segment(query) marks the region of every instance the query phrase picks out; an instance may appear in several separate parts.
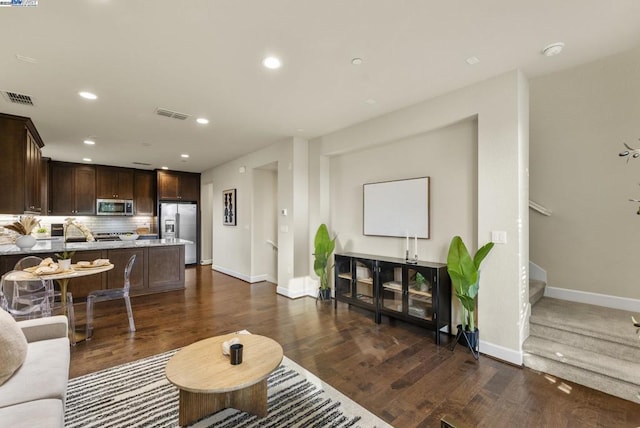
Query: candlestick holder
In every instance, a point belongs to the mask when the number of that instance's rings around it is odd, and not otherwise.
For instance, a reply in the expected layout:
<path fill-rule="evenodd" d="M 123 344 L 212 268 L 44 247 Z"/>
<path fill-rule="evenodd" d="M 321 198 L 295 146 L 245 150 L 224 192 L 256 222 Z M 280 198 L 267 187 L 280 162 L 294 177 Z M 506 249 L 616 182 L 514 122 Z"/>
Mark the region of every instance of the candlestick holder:
<path fill-rule="evenodd" d="M 417 264 L 418 262 L 418 258 L 417 254 L 411 259 L 409 259 L 409 254 L 407 249 L 406 254 L 405 262 L 408 264 Z"/>

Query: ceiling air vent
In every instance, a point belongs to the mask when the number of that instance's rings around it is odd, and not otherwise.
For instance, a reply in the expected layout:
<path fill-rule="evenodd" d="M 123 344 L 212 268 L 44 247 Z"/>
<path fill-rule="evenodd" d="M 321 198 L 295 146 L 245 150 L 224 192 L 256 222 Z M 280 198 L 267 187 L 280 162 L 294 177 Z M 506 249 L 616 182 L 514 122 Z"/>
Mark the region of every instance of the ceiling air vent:
<path fill-rule="evenodd" d="M 173 111 L 166 109 L 160 108 L 156 108 L 156 111 L 155 111 L 157 115 L 180 120 L 185 120 L 190 117 L 190 115 Z"/>
<path fill-rule="evenodd" d="M 135 161 L 134 161 L 131 163 L 135 165 L 146 166 L 150 166 L 153 164 L 143 162 Z"/>
<path fill-rule="evenodd" d="M 27 105 L 32 106 L 34 105 L 33 100 L 31 96 L 14 92 L 8 91 L 2 91 L 3 97 L 9 102 L 22 105 Z"/>

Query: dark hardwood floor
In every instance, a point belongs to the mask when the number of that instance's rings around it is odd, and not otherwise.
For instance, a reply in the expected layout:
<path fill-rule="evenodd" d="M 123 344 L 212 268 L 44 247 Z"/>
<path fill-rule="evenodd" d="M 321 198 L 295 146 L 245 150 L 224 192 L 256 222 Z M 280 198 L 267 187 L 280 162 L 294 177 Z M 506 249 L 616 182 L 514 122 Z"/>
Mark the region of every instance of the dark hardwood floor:
<path fill-rule="evenodd" d="M 442 346 L 435 346 L 433 333 L 402 322 L 390 322 L 384 317 L 382 325 L 376 325 L 371 314 L 339 304 L 336 311 L 331 303 L 317 303 L 311 297 L 292 300 L 276 294 L 274 284 L 264 283 L 250 284 L 211 270 L 209 266 L 187 268 L 187 289 L 132 298 L 137 331 L 129 334 L 124 302 L 118 301 L 96 304 L 93 341 L 79 343 L 71 352 L 70 376 L 74 377 L 186 345 L 201 339 L 243 329 L 273 338 L 282 344 L 285 355 L 307 369 L 395 427 L 439 427 L 440 420 L 445 414 L 460 427 L 640 427 L 640 405 L 540 373 L 503 363 L 482 355 L 477 362 L 462 345 L 450 352 L 446 338 Z M 80 323 L 84 322 L 84 305 L 78 303 L 76 313 Z"/>

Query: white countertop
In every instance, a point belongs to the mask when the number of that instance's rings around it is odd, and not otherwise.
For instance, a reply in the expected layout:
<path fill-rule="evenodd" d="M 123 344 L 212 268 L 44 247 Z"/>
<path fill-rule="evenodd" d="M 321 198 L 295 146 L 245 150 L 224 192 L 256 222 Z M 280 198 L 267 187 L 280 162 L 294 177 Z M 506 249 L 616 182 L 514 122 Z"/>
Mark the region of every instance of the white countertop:
<path fill-rule="evenodd" d="M 27 254 L 49 253 L 54 252 L 73 251 L 102 250 L 126 248 L 137 248 L 180 245 L 191 244 L 191 241 L 180 239 L 140 239 L 132 241 L 106 241 L 65 243 L 58 239 L 46 239 L 42 240 L 38 240 L 34 247 L 27 249 L 22 249 L 17 246 L 12 244 L 4 245 L 0 245 L 0 255 Z"/>

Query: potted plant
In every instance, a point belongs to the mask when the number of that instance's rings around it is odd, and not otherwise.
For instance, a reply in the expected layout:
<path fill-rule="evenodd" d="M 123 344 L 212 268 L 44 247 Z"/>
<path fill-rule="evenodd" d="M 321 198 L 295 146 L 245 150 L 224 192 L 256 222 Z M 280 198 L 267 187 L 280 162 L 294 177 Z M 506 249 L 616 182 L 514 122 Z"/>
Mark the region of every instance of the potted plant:
<path fill-rule="evenodd" d="M 18 221 L 8 225 L 4 225 L 4 227 L 15 232 L 19 235 L 16 241 L 16 245 L 21 248 L 29 248 L 33 247 L 36 243 L 36 239 L 31 234 L 34 228 L 39 225 L 39 221 L 34 216 L 30 215 L 21 216 Z"/>
<path fill-rule="evenodd" d="M 475 325 L 475 312 L 479 288 L 480 266 L 482 262 L 494 246 L 492 242 L 486 244 L 479 249 L 472 258 L 460 236 L 455 236 L 452 240 L 450 244 L 447 260 L 447 268 L 457 297 L 461 303 L 463 312 L 462 323 L 457 326 L 458 332 L 453 347 L 462 337 L 477 360 L 479 353 L 479 331 Z"/>
<path fill-rule="evenodd" d="M 415 279 L 415 285 L 414 287 L 416 290 L 425 292 L 428 291 L 428 286 L 427 286 L 425 277 L 419 272 L 416 272 Z"/>
<path fill-rule="evenodd" d="M 69 270 L 70 268 L 71 263 L 71 259 L 75 253 L 75 251 L 66 251 L 66 250 L 61 253 L 56 253 L 55 256 L 56 256 L 59 267 L 63 270 Z"/>
<path fill-rule="evenodd" d="M 335 237 L 331 239 L 327 227 L 324 223 L 319 226 L 314 239 L 314 252 L 313 254 L 315 258 L 314 265 L 314 270 L 320 279 L 319 293 L 318 295 L 321 300 L 330 300 L 331 296 L 331 292 L 329 284 L 329 273 L 330 269 L 329 264 L 329 259 L 335 248 Z"/>
<path fill-rule="evenodd" d="M 43 227 L 38 227 L 35 232 L 36 237 L 39 238 L 45 238 L 47 235 L 47 229 Z"/>

